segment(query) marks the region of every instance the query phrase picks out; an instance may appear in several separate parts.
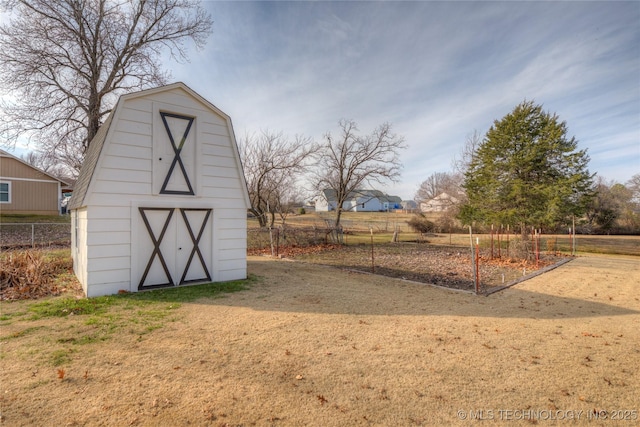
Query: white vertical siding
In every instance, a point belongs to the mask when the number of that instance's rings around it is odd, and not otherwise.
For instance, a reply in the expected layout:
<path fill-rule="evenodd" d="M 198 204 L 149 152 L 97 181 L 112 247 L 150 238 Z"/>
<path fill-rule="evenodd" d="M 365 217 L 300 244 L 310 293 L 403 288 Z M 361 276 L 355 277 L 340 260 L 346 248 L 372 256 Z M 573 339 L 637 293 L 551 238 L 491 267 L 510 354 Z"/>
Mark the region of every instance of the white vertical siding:
<path fill-rule="evenodd" d="M 205 207 L 213 210 L 212 226 L 213 240 L 207 254 L 212 257 L 212 280 L 217 281 L 246 278 L 246 190 L 237 157 L 237 153 L 227 119 L 179 87 L 165 92 L 153 92 L 146 96 L 126 99 L 118 105 L 85 199 L 87 209 L 75 212 L 83 215 L 84 233 L 85 260 L 74 254 L 74 263 L 77 276 L 84 274 L 83 286 L 88 296 L 116 293 L 120 290 L 137 291 L 138 285 L 135 280 L 145 268 L 148 258 L 137 253 L 138 239 L 148 239 L 147 229 L 140 229 L 138 206 L 173 207 Z M 158 167 L 161 149 L 156 146 L 159 132 L 167 137 L 158 111 L 166 111 L 195 117 L 192 139 L 193 151 L 190 168 L 195 196 L 159 194 L 159 190 L 173 156 L 162 155 L 164 168 Z"/>
<path fill-rule="evenodd" d="M 78 209 L 71 212 L 72 230 L 72 254 L 74 271 L 86 294 L 88 295 L 87 282 L 87 213 L 86 209 Z"/>

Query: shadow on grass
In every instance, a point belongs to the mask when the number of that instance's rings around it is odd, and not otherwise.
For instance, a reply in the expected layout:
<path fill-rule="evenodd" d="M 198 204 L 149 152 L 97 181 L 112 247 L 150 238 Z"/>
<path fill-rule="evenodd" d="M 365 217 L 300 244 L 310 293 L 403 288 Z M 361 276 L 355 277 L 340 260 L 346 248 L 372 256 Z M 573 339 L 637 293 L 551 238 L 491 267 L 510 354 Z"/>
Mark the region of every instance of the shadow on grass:
<path fill-rule="evenodd" d="M 546 275 L 544 284 L 550 293 L 513 287 L 489 297 L 481 296 L 398 279 L 354 272 L 332 267 L 283 261 L 262 260 L 249 260 L 248 265 L 250 274 L 248 280 L 187 286 L 88 299 L 52 299 L 32 304 L 29 309 L 36 316 L 63 316 L 71 314 L 98 314 L 108 309 L 110 305 L 142 305 L 170 303 L 175 309 L 181 302 L 214 306 L 245 307 L 254 310 L 314 314 L 401 316 L 453 316 L 499 318 L 550 319 L 605 317 L 640 314 L 640 300 L 630 285 L 612 287 L 608 282 L 611 271 L 596 265 L 590 272 L 592 282 L 601 284 L 576 297 L 572 282 L 566 283 L 562 272 L 566 269 L 585 269 L 587 261 L 575 266 L 573 262 L 560 267 Z M 628 283 L 636 283 L 639 273 L 632 265 Z M 632 297 L 621 297 L 625 292 Z M 631 260 L 619 260 L 623 264 Z M 608 299 L 606 292 L 613 296 Z"/>
<path fill-rule="evenodd" d="M 319 314 L 325 314 L 430 316 L 434 315 L 480 317 L 553 319 L 622 316 L 640 313 L 640 299 L 622 301 L 617 294 L 612 302 L 603 294 L 597 298 L 593 293 L 578 297 L 572 296 L 561 296 L 563 292 L 571 293 L 571 285 L 563 283 L 562 269 L 572 268 L 573 262 L 562 266 L 550 273 L 546 283 L 557 284 L 557 295 L 513 287 L 488 297 L 454 291 L 402 280 L 346 271 L 331 267 L 305 264 L 304 268 L 297 269 L 297 263 L 274 261 L 249 261 L 249 270 L 263 279 L 247 292 L 219 300 L 202 300 L 198 303 L 218 305 L 248 307 L 256 310 Z M 602 270 L 602 288 L 606 287 L 607 270 Z M 598 293 L 597 288 L 588 291 Z"/>

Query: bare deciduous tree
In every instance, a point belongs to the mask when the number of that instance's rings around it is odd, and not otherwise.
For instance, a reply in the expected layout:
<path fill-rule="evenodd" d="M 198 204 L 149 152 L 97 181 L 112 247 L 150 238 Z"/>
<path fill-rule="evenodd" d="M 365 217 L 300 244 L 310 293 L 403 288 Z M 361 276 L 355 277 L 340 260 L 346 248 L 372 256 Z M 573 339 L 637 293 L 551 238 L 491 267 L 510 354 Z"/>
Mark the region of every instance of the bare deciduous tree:
<path fill-rule="evenodd" d="M 464 175 L 467 171 L 475 156 L 478 148 L 482 142 L 483 136 L 475 129 L 472 134 L 467 135 L 464 145 L 460 152 L 459 156 L 454 156 L 452 163 L 453 169 L 456 174 Z"/>
<path fill-rule="evenodd" d="M 393 133 L 390 123 L 384 123 L 373 131 L 370 135 L 363 136 L 357 135 L 358 129 L 355 121 L 342 119 L 339 123 L 342 132 L 339 137 L 335 138 L 329 133 L 325 134 L 324 139 L 317 156 L 316 173 L 314 180 L 314 186 L 318 194 L 327 189 L 334 191 L 336 196 L 336 209 L 335 228 L 339 227 L 343 204 L 350 193 L 366 185 L 372 188 L 387 181 L 395 181 L 399 179 L 402 166 L 399 157 L 400 150 L 406 148 L 403 137 Z"/>
<path fill-rule="evenodd" d="M 446 193 L 459 199 L 463 191 L 461 185 L 464 179 L 463 175 L 458 173 L 440 172 L 436 172 L 431 175 L 424 181 L 421 184 L 415 195 L 414 200 L 419 203 L 430 200 L 443 193 Z"/>
<path fill-rule="evenodd" d="M 66 182 L 73 181 L 73 177 L 69 176 L 68 171 L 63 165 L 59 164 L 54 157 L 45 153 L 38 153 L 32 151 L 21 157 L 25 162 L 49 174 Z"/>
<path fill-rule="evenodd" d="M 302 195 L 302 188 L 297 185 L 289 185 L 285 186 L 282 186 L 278 188 L 275 194 L 275 212 L 279 217 L 283 226 L 288 216 L 293 213 L 296 206 L 301 206 L 303 198 Z"/>
<path fill-rule="evenodd" d="M 240 150 L 251 203 L 251 211 L 258 219 L 261 226 L 273 225 L 276 213 L 288 208 L 287 204 L 296 193 L 303 174 L 306 170 L 312 154 L 317 150 L 317 145 L 309 138 L 297 136 L 292 140 L 279 133 L 268 131 L 263 131 L 257 135 L 246 136 L 240 143 Z"/>
<path fill-rule="evenodd" d="M 212 19 L 196 0 L 158 0 L 150 1 L 128 0 L 3 0 L 0 4 L 11 13 L 9 22 L 0 25 L 0 83 L 12 99 L 4 99 L 0 124 L 0 138 L 7 144 L 14 144 L 20 136 L 26 135 L 37 144 L 39 151 L 53 153 L 72 169 L 79 169 L 84 152 L 120 94 L 164 84 L 169 76 L 161 68 L 161 55 L 166 51 L 177 61 L 187 60 L 187 42 L 192 41 L 198 49 L 203 47 L 211 31 Z"/>
<path fill-rule="evenodd" d="M 634 175 L 633 174 L 632 178 L 627 181 L 626 185 L 632 192 L 632 199 L 636 204 L 640 205 L 640 173 L 638 173 Z"/>

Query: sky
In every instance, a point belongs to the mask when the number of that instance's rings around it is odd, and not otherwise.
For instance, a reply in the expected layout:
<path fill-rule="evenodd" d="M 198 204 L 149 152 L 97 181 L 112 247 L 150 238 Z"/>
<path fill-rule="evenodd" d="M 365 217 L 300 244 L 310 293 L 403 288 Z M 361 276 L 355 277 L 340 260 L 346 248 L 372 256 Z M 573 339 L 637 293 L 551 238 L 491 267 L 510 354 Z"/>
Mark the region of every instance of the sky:
<path fill-rule="evenodd" d="M 172 75 L 171 81 L 182 81 L 231 116 L 237 138 L 264 130 L 277 131 L 289 136 L 304 135 L 318 141 L 328 132 L 338 135 L 340 118 L 354 120 L 364 136 L 386 121 L 392 125 L 394 132 L 404 137 L 408 148 L 401 153 L 403 168 L 400 182 L 380 189 L 392 195 L 412 200 L 420 184 L 434 172 L 451 172 L 453 158 L 459 156 L 467 138 L 475 131 L 484 136 L 494 121 L 502 118 L 525 100 L 532 100 L 567 123 L 569 133 L 590 156 L 589 171 L 621 183 L 640 171 L 640 2 L 589 1 L 537 2 L 504 1 L 324 2 L 226 2 L 210 1 L 202 3 L 214 19 L 213 32 L 204 51 L 190 50 L 190 63 L 164 62 L 164 66 Z"/>

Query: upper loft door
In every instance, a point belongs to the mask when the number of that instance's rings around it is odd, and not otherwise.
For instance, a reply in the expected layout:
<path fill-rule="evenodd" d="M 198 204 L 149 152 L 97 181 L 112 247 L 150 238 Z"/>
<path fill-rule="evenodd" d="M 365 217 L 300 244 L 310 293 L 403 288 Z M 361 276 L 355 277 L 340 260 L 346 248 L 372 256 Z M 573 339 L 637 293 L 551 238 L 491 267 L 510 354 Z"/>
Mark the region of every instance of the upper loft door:
<path fill-rule="evenodd" d="M 195 143 L 191 133 L 193 123 L 195 119 L 191 117 L 169 113 L 163 112 L 160 113 L 166 134 L 166 138 L 161 139 L 167 158 L 171 160 L 159 194 L 174 194 L 195 195 L 192 181 L 195 177 L 193 165 L 194 149 Z"/>
<path fill-rule="evenodd" d="M 197 159 L 197 121 L 195 115 L 165 111 L 157 107 L 154 112 L 153 147 L 153 193 L 159 195 L 180 195 L 193 196 L 197 195 L 197 169 L 196 165 Z"/>

